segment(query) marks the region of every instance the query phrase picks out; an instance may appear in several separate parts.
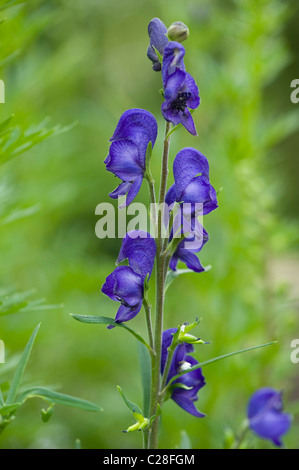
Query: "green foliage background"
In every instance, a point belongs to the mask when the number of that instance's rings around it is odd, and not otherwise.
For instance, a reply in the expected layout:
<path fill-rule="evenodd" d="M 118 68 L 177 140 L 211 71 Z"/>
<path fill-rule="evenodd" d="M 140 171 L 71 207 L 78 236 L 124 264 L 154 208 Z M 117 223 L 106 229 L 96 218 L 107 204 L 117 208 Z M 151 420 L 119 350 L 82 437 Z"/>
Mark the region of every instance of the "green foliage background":
<path fill-rule="evenodd" d="M 158 179 L 164 126 L 160 111 L 161 74 L 154 73 L 145 53 L 148 43 L 147 24 L 154 17 L 160 17 L 168 25 L 180 19 L 190 27 L 190 37 L 186 43 L 186 66 L 199 85 L 202 102 L 194 117 L 199 135 L 195 139 L 182 128 L 172 136 L 171 161 L 183 146 L 194 146 L 207 156 L 210 163 L 212 184 L 219 190 L 219 209 L 204 219 L 210 238 L 201 255 L 202 264 L 214 266 L 208 273 L 182 276 L 173 283 L 167 292 L 165 328 L 202 317 L 197 333 L 212 344 L 197 348 L 196 358 L 200 361 L 228 352 L 278 339 L 278 345 L 222 361 L 203 369 L 207 384 L 199 395 L 198 408 L 209 416 L 201 420 L 194 418 L 169 401 L 163 409 L 160 448 L 174 448 L 180 444 L 182 430 L 186 431 L 194 448 L 223 448 L 229 428 L 237 433 L 245 416 L 248 398 L 258 387 L 269 386 L 284 390 L 285 409 L 294 415 L 293 425 L 285 440 L 287 447 L 298 448 L 299 414 L 298 366 L 290 361 L 290 340 L 299 337 L 298 302 L 298 176 L 299 107 L 290 102 L 290 83 L 298 74 L 298 7 L 294 1 L 270 0 L 233 1 L 115 0 L 33 0 L 0 10 L 0 37 L 1 43 L 0 76 L 6 84 L 6 104 L 0 104 L 1 121 L 14 115 L 0 144 L 0 286 L 0 336 L 6 344 L 6 365 L 0 365 L 0 382 L 5 393 L 12 375 L 12 368 L 38 322 L 42 322 L 25 377 L 26 383 L 35 386 L 52 385 L 61 391 L 90 400 L 104 408 L 99 414 L 57 406 L 49 422 L 43 423 L 39 417 L 41 404 L 38 400 L 26 403 L 0 437 L 0 448 L 73 448 L 78 437 L 84 448 L 141 448 L 141 433 L 121 433 L 133 422 L 117 391 L 116 385 L 120 385 L 130 399 L 140 405 L 142 393 L 136 344 L 123 329 L 108 330 L 102 325 L 85 325 L 74 321 L 68 313 L 115 316 L 116 305 L 100 293 L 100 287 L 113 268 L 120 245 L 120 239 L 96 239 L 94 228 L 96 223 L 95 208 L 100 202 L 109 201 L 108 193 L 116 187 L 116 181 L 103 164 L 109 146 L 108 141 L 122 112 L 131 107 L 146 108 L 156 116 L 160 128 L 152 159 L 153 173 Z M 270 444 L 250 435 L 249 447 L 270 448 Z M 145 331 L 144 317 L 141 313 L 130 325 L 140 332 Z M 145 183 L 137 201 L 148 203 Z M 6 309 L 4 301 L 15 306 Z"/>

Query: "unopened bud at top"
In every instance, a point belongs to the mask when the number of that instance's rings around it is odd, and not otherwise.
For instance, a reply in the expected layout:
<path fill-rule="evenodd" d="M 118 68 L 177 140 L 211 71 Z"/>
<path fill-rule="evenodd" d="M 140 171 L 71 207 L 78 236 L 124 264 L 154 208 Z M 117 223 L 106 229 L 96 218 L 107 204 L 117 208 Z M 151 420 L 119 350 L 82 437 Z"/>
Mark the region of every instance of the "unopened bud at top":
<path fill-rule="evenodd" d="M 178 21 L 171 24 L 167 31 L 167 35 L 170 41 L 173 41 L 182 42 L 188 38 L 189 36 L 189 30 L 187 26 L 183 23 Z"/>

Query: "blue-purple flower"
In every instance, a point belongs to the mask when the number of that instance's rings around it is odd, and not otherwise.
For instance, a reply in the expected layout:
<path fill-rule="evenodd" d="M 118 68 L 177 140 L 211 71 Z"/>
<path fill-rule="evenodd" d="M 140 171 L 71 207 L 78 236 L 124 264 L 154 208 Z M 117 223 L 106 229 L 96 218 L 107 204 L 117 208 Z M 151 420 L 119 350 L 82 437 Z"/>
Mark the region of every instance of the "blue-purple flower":
<path fill-rule="evenodd" d="M 204 245 L 209 239 L 208 233 L 206 231 L 197 220 L 196 218 L 191 218 L 191 237 L 190 236 L 184 240 L 179 243 L 170 261 L 169 266 L 171 270 L 176 271 L 178 262 L 179 260 L 186 264 L 187 268 L 199 273 L 205 271 L 205 268 L 201 264 L 199 258 L 194 254 L 200 252 Z M 184 232 L 184 228 L 182 228 L 182 235 Z"/>
<path fill-rule="evenodd" d="M 153 115 L 148 111 L 141 109 L 130 109 L 123 113 L 118 123 L 114 133 L 110 140 L 112 143 L 110 147 L 108 155 L 104 162 L 106 165 L 106 169 L 122 180 L 122 182 L 109 196 L 114 199 L 127 194 L 127 198 L 124 206 L 128 205 L 134 200 L 140 189 L 145 171 L 146 161 L 146 153 L 149 142 L 154 146 L 157 135 L 157 122 Z"/>
<path fill-rule="evenodd" d="M 187 388 L 176 387 L 172 389 L 171 397 L 179 406 L 189 413 L 196 417 L 204 417 L 205 415 L 196 409 L 194 402 L 198 400 L 197 393 L 205 384 L 205 380 L 201 368 L 197 368 L 196 370 L 186 373 L 172 383 L 175 384 L 182 384 Z M 182 343 L 176 347 L 167 378 L 167 383 L 176 375 L 181 372 L 186 370 L 191 367 L 198 364 L 198 363 L 192 356 L 188 355 L 194 351 L 192 344 Z M 171 328 L 163 332 L 162 343 L 161 368 L 161 374 L 163 374 L 167 360 L 168 352 L 167 350 L 170 346 L 173 340 L 173 334 L 177 332 L 177 328 Z"/>
<path fill-rule="evenodd" d="M 120 302 L 120 306 L 115 317 L 115 321 L 119 323 L 128 321 L 135 317 L 141 309 L 144 295 L 144 283 L 146 276 L 150 277 L 153 269 L 156 252 L 156 247 L 155 240 L 147 233 L 143 231 L 133 231 L 127 233 L 123 240 L 117 263 L 121 262 L 128 258 L 129 266 L 119 266 L 107 277 L 101 291 L 113 300 Z M 111 324 L 108 328 L 114 328 Z"/>
<path fill-rule="evenodd" d="M 153 63 L 152 67 L 154 71 L 161 71 L 161 64 L 155 49 L 158 51 L 161 56 L 163 56 L 164 50 L 168 42 L 167 33 L 167 29 L 163 22 L 159 18 L 155 18 L 150 21 L 148 28 L 148 32 L 150 40 L 150 44 L 147 50 L 147 56 Z"/>
<path fill-rule="evenodd" d="M 193 119 L 189 109 L 196 109 L 200 103 L 199 91 L 194 79 L 185 69 L 183 58 L 185 54 L 185 49 L 180 43 L 172 41 L 165 46 L 162 64 L 162 77 L 165 101 L 163 103 L 161 108 L 164 118 L 168 121 L 176 125 L 181 123 L 192 135 L 197 135 Z"/>
<path fill-rule="evenodd" d="M 196 212 L 196 204 L 202 204 L 202 215 L 207 214 L 218 207 L 216 192 L 209 180 L 209 166 L 207 158 L 197 150 L 191 147 L 188 147 L 183 149 L 177 154 L 173 165 L 174 183 L 170 188 L 166 196 L 165 202 L 170 206 L 176 201 L 190 204 L 190 213 Z M 185 203 L 184 208 L 184 212 L 188 211 L 188 207 Z"/>
<path fill-rule="evenodd" d="M 283 412 L 282 397 L 282 393 L 269 387 L 258 389 L 251 397 L 248 405 L 248 409 L 247 413 L 250 427 L 258 436 L 272 441 L 275 445 L 280 446 L 282 445 L 281 437 L 289 430 L 291 423 L 291 415 Z"/>

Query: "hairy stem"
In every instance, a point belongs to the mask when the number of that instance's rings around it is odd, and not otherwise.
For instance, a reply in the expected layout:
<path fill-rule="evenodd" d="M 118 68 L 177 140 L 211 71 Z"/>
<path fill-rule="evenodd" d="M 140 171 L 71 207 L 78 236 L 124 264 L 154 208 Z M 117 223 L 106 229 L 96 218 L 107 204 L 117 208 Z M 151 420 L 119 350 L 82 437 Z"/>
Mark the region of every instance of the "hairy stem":
<path fill-rule="evenodd" d="M 163 211 L 159 211 L 157 222 L 158 226 L 156 242 L 157 246 L 156 269 L 156 308 L 155 329 L 154 346 L 155 356 L 152 356 L 151 396 L 150 409 L 150 416 L 156 415 L 157 406 L 160 400 L 160 368 L 162 343 L 163 319 L 165 292 L 165 258 L 163 255 Z M 161 207 L 165 200 L 167 186 L 168 166 L 168 160 L 170 140 L 167 135 L 170 129 L 171 124 L 166 121 L 165 136 L 164 141 L 159 198 L 159 206 Z M 159 417 L 154 420 L 150 433 L 149 444 L 149 449 L 156 449 L 158 446 L 158 439 Z"/>

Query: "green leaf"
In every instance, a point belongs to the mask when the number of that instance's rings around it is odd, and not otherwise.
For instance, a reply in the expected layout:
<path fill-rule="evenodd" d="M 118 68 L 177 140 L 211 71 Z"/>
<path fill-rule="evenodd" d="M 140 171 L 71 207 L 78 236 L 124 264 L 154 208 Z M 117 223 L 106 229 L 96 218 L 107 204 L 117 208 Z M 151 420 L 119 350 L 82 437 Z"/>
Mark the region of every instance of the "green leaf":
<path fill-rule="evenodd" d="M 163 59 L 163 55 L 161 55 L 161 54 L 157 49 L 156 47 L 152 45 L 152 47 L 154 50 L 157 56 L 160 63 L 162 64 Z"/>
<path fill-rule="evenodd" d="M 77 408 L 88 411 L 102 411 L 102 408 L 95 404 L 86 400 L 58 392 L 42 387 L 33 387 L 35 388 L 28 389 L 18 396 L 18 402 L 22 402 L 22 403 L 28 399 L 35 398 L 39 398 L 43 399 L 51 404 L 55 403 L 56 404 Z"/>
<path fill-rule="evenodd" d="M 7 215 L 0 220 L 0 226 L 8 225 L 8 224 L 16 221 L 20 219 L 25 218 L 32 215 L 36 213 L 41 209 L 41 205 L 39 203 L 32 206 L 22 209 L 17 209 L 13 210 Z"/>
<path fill-rule="evenodd" d="M 11 122 L 14 115 L 12 115 L 7 118 L 8 119 L 3 120 L 0 124 L 0 137 L 3 133 L 7 132 L 7 129 L 8 127 Z"/>
<path fill-rule="evenodd" d="M 151 362 L 149 353 L 145 346 L 139 342 L 137 343 L 138 349 L 138 353 L 140 366 L 141 376 L 143 391 L 143 408 L 145 416 L 149 416 L 150 408 L 150 398 L 151 376 Z"/>
<path fill-rule="evenodd" d="M 79 321 L 84 323 L 95 324 L 101 324 L 112 325 L 117 327 L 121 327 L 125 329 L 130 333 L 139 341 L 151 351 L 151 348 L 145 340 L 138 334 L 133 330 L 122 323 L 117 323 L 114 319 L 107 317 L 100 316 L 84 315 L 71 314 L 73 313 L 69 314 L 75 319 Z"/>
<path fill-rule="evenodd" d="M 143 415 L 143 414 L 140 408 L 134 403 L 127 399 L 127 398 L 123 392 L 120 386 L 117 386 L 117 388 L 126 405 L 129 409 L 132 414 L 137 413 L 141 415 Z"/>
<path fill-rule="evenodd" d="M 193 270 L 189 269 L 178 269 L 175 271 L 169 270 L 167 274 L 165 286 L 165 292 L 168 288 L 177 277 L 183 274 L 195 273 L 196 274 Z M 209 265 L 206 267 L 204 272 L 208 272 L 212 267 L 213 266 Z"/>
<path fill-rule="evenodd" d="M 36 291 L 30 290 L 22 292 L 17 292 L 10 290 L 0 290 L 0 316 L 2 316 L 22 312 L 29 312 L 49 309 L 60 308 L 63 306 L 61 305 L 49 305 L 45 304 L 45 299 L 41 299 L 29 300 L 28 298 Z"/>
<path fill-rule="evenodd" d="M 152 144 L 151 140 L 148 144 L 146 152 L 146 161 L 145 159 L 146 163 L 146 172 L 147 170 L 150 174 L 150 161 L 152 153 Z"/>
<path fill-rule="evenodd" d="M 157 405 L 156 414 L 152 416 L 151 417 L 149 423 L 149 427 L 151 427 L 154 420 L 161 415 L 162 415 L 162 409 L 159 403 Z"/>
<path fill-rule="evenodd" d="M 46 410 L 44 409 L 41 410 L 41 417 L 43 422 L 48 422 L 52 415 L 54 410 L 54 406 L 52 403 Z"/>
<path fill-rule="evenodd" d="M 277 341 L 273 341 L 268 343 L 248 348 L 219 356 L 206 361 L 198 364 L 180 373 L 173 377 L 172 378 L 169 382 L 167 388 L 177 379 L 189 372 L 193 371 L 204 366 L 208 365 L 223 359 L 249 351 L 269 346 L 274 344 L 278 342 Z"/>
<path fill-rule="evenodd" d="M 21 405 L 21 403 L 17 402 L 19 403 L 13 403 L 9 405 L 5 405 L 1 407 L 0 408 L 0 415 L 3 416 L 7 415 L 17 410 Z"/>
<path fill-rule="evenodd" d="M 8 395 L 6 402 L 7 405 L 12 404 L 15 400 L 22 378 L 27 364 L 30 356 L 35 339 L 37 334 L 40 327 L 39 323 L 34 330 L 27 344 L 23 353 L 22 354 L 16 370 L 9 390 Z"/>

